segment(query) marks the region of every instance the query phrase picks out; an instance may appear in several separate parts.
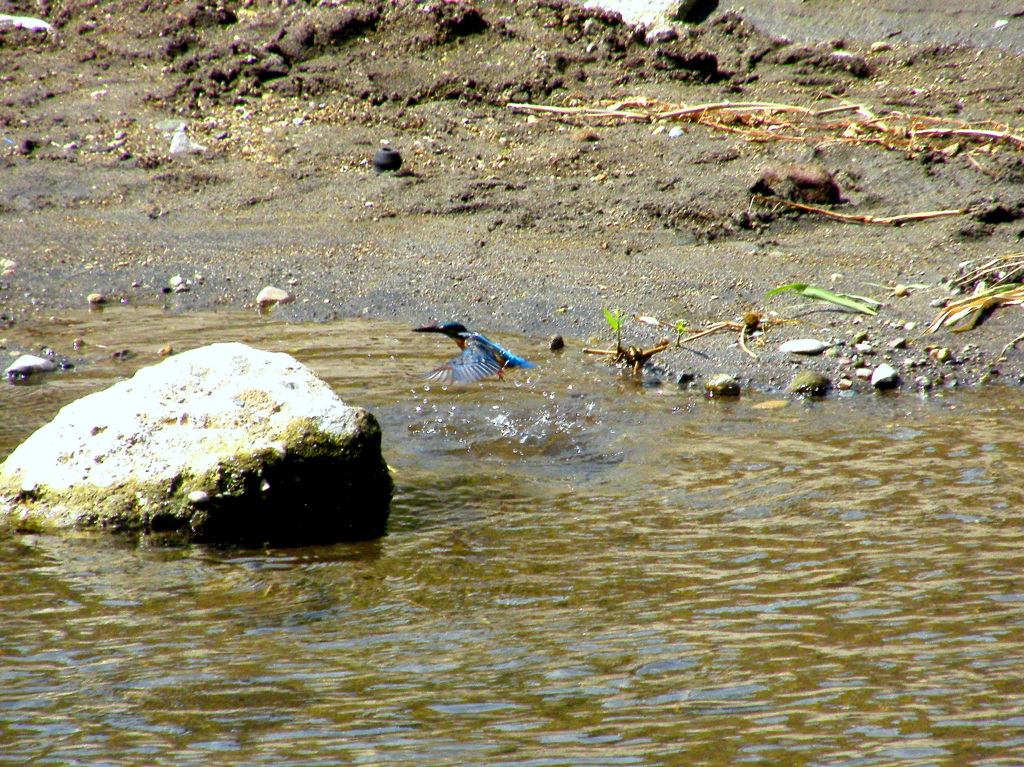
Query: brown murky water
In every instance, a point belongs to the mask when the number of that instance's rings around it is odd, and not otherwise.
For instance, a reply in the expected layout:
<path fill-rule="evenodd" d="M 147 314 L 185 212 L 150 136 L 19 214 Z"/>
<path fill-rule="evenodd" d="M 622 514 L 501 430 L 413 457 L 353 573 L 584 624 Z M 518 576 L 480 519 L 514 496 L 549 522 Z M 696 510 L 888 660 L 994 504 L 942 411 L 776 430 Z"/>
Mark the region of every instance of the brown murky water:
<path fill-rule="evenodd" d="M 570 351 L 557 358 L 526 339 L 499 338 L 540 364 L 531 374 L 451 391 L 425 387 L 412 376 L 450 357 L 451 347 L 380 322 L 293 326 L 239 314 L 168 316 L 147 310 L 116 310 L 60 322 L 10 341 L 63 345 L 80 335 L 93 361 L 32 387 L 0 386 L 0 456 L 68 401 L 152 361 L 163 342 L 184 348 L 222 339 L 293 353 L 331 382 L 347 401 L 372 408 L 381 420 L 398 490 L 388 536 L 365 544 L 261 552 L 140 546 L 94 536 L 0 537 L 0 764 L 67 765 L 736 765 L 1017 765 L 1024 754 L 1024 459 L 1020 435 L 1021 390 L 843 398 L 757 410 L 767 396 L 712 403 L 693 393 L 630 386 Z M 144 353 L 129 362 L 111 362 L 108 354 L 124 347 Z"/>

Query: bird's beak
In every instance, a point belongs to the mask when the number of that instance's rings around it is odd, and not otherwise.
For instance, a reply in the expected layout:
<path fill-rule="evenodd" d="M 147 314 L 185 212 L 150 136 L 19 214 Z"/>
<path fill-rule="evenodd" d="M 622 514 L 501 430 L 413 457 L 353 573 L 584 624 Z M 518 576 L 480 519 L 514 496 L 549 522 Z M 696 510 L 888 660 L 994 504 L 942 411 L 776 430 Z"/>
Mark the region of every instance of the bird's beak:
<path fill-rule="evenodd" d="M 430 325 L 414 328 L 412 332 L 441 332 L 440 327 L 436 323 Z"/>

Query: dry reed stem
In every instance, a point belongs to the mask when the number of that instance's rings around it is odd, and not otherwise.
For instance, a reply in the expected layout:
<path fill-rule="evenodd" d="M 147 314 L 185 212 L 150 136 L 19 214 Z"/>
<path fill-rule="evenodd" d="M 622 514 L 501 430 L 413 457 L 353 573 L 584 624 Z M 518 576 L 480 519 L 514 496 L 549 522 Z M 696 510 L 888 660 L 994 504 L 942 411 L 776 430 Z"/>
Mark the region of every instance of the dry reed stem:
<path fill-rule="evenodd" d="M 983 280 L 995 279 L 991 283 L 991 287 L 1003 284 L 1021 282 L 1020 277 L 1024 276 L 1024 252 L 995 258 L 961 277 L 954 280 L 956 284 L 964 286 L 972 285 Z"/>
<path fill-rule="evenodd" d="M 758 358 L 756 354 L 745 346 L 745 335 L 748 327 L 744 324 L 740 331 L 738 342 L 740 349 L 754 359 Z"/>
<path fill-rule="evenodd" d="M 858 223 L 897 226 L 910 222 L 954 215 L 960 215 L 970 212 L 970 208 L 966 208 L 924 212 L 884 217 L 880 217 L 864 214 L 844 214 L 827 209 L 795 202 L 783 198 L 758 195 L 754 194 L 752 198 L 756 201 L 775 204 L 781 204 L 792 208 L 824 215 L 835 219 L 852 223 Z"/>
<path fill-rule="evenodd" d="M 973 329 L 986 311 L 1001 306 L 1024 304 L 1024 286 L 1013 287 L 1003 286 L 989 289 L 945 307 L 928 327 L 925 333 L 933 333 L 942 327 L 955 325 L 966 318 L 966 322 L 959 327 L 953 328 L 953 332 L 962 332 Z"/>
<path fill-rule="evenodd" d="M 850 103 L 818 110 L 796 105 L 766 102 L 715 102 L 691 106 L 669 104 L 655 99 L 635 97 L 605 104 L 601 107 L 583 106 L 562 107 L 511 102 L 508 107 L 515 111 L 545 114 L 577 120 L 623 120 L 652 123 L 664 121 L 694 121 L 716 129 L 740 133 L 749 141 L 781 140 L 819 142 L 829 139 L 850 143 L 878 144 L 891 151 L 917 152 L 931 147 L 939 140 L 953 138 L 980 145 L 975 151 L 992 151 L 993 144 L 1008 143 L 1015 151 L 1024 151 L 1024 136 L 1005 125 L 989 121 L 975 123 L 895 112 L 879 117 L 867 105 Z M 855 112 L 861 118 L 820 123 L 819 118 L 844 112 Z M 787 115 L 801 123 L 783 119 Z"/>

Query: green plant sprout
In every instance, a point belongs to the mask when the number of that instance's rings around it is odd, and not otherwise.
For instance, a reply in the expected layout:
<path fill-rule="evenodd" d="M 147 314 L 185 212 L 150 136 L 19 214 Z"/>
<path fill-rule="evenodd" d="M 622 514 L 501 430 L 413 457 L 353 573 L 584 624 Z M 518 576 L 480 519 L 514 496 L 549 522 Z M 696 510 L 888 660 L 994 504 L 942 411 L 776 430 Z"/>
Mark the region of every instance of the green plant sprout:
<path fill-rule="evenodd" d="M 604 309 L 604 314 L 607 321 L 612 330 L 616 333 L 616 348 L 621 350 L 621 334 L 624 315 L 619 308 L 612 310 Z"/>
<path fill-rule="evenodd" d="M 688 330 L 688 326 L 687 322 L 683 319 L 679 319 L 676 324 L 675 328 L 676 336 L 676 347 L 679 347 L 681 344 L 681 339 L 684 333 Z"/>

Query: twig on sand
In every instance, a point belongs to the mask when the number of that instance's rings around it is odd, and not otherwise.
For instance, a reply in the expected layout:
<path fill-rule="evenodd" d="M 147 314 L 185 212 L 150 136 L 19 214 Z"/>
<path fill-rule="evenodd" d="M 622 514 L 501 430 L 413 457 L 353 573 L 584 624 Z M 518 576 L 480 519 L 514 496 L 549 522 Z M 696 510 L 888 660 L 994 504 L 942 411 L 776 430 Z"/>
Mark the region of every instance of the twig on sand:
<path fill-rule="evenodd" d="M 979 282 L 984 281 L 990 286 L 1022 282 L 1021 278 L 1024 277 L 1024 253 L 1020 253 L 998 257 L 990 260 L 981 266 L 955 279 L 955 283 L 962 286 L 972 286 Z"/>
<path fill-rule="evenodd" d="M 1014 144 L 1019 148 L 1024 148 L 1024 137 L 1012 133 L 1007 130 L 998 131 L 969 128 L 932 128 L 921 130 L 915 130 L 910 133 L 911 137 L 926 136 L 953 136 L 985 140 L 1001 140 Z"/>
<path fill-rule="evenodd" d="M 747 325 L 743 324 L 741 328 L 738 340 L 738 344 L 741 350 L 754 359 L 757 359 L 757 355 L 748 348 L 745 344 L 745 337 L 747 330 Z"/>
<path fill-rule="evenodd" d="M 752 358 L 757 359 L 757 355 L 748 348 L 745 343 L 746 333 L 749 327 L 748 323 L 728 321 L 720 321 L 692 334 L 685 338 L 681 339 L 681 343 L 687 343 L 719 332 L 725 330 L 740 330 L 739 347 Z"/>
<path fill-rule="evenodd" d="M 584 348 L 583 353 L 610 356 L 615 364 L 624 364 L 631 368 L 637 374 L 649 361 L 655 354 L 665 351 L 672 346 L 671 342 L 663 342 L 647 350 L 634 346 L 625 347 L 619 346 L 614 349 L 606 349 L 608 350 Z"/>
<path fill-rule="evenodd" d="M 1022 333 L 1005 345 L 1001 351 L 999 356 L 1004 357 L 1007 351 L 1012 348 L 1015 348 L 1017 343 L 1024 340 L 1024 333 Z"/>
<path fill-rule="evenodd" d="M 796 202 L 777 197 L 764 196 L 756 194 L 752 196 L 755 201 L 773 204 L 779 204 L 796 209 L 819 214 L 835 219 L 852 223 L 858 223 L 897 226 L 910 222 L 964 214 L 970 212 L 970 208 L 953 209 L 906 214 L 883 217 L 879 217 L 866 214 L 845 214 L 819 207 Z"/>
<path fill-rule="evenodd" d="M 879 145 L 890 151 L 901 151 L 913 154 L 923 151 L 939 151 L 951 155 L 961 151 L 961 144 L 973 145 L 973 152 L 993 153 L 997 145 L 1009 145 L 1013 151 L 1024 151 L 1024 135 L 1009 126 L 991 121 L 971 123 L 950 119 L 908 114 L 896 111 L 879 116 L 868 105 L 846 102 L 841 105 L 818 110 L 796 105 L 766 102 L 714 102 L 690 106 L 666 103 L 653 98 L 633 97 L 591 106 L 553 106 L 514 102 L 507 105 L 513 111 L 546 114 L 576 122 L 588 120 L 611 120 L 653 123 L 671 121 L 693 121 L 714 129 L 740 133 L 749 141 L 761 142 L 786 140 L 813 143 L 828 141 Z M 856 113 L 849 118 L 823 119 L 845 112 Z M 952 146 L 942 146 L 951 139 L 958 142 Z"/>

